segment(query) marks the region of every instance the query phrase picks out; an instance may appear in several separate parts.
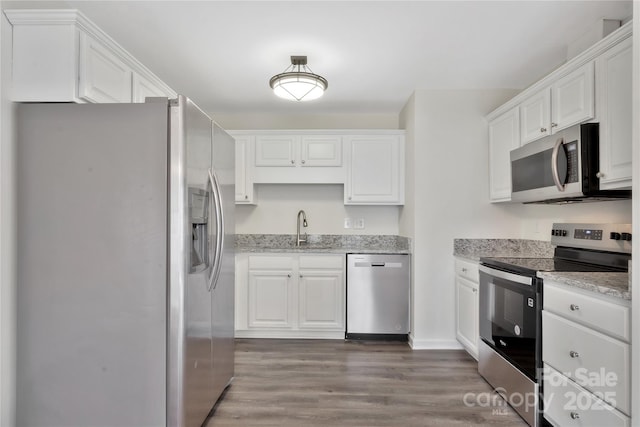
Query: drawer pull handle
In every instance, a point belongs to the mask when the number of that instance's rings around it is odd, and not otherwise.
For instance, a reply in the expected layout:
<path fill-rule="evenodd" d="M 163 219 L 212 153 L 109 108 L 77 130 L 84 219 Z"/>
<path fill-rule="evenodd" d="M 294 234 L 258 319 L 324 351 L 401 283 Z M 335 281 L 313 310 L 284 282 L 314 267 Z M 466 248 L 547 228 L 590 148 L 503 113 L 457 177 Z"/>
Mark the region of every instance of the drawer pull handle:
<path fill-rule="evenodd" d="M 569 354 L 571 358 L 577 358 L 579 357 L 579 353 L 575 351 L 571 350 Z"/>
<path fill-rule="evenodd" d="M 574 419 L 579 419 L 580 417 L 579 413 L 575 412 L 571 412 L 570 415 L 571 418 Z"/>
<path fill-rule="evenodd" d="M 574 304 L 571 304 L 570 306 L 570 310 L 573 311 L 577 311 L 579 310 L 579 306 Z"/>
<path fill-rule="evenodd" d="M 465 273 L 467 272 L 467 268 L 462 268 L 462 272 Z"/>

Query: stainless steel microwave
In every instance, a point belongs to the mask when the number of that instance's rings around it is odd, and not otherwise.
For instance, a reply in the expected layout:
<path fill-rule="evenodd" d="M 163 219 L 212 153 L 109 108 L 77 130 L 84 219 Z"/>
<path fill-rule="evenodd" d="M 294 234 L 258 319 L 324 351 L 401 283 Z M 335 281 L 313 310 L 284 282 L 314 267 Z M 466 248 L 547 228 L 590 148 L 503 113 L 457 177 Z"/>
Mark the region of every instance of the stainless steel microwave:
<path fill-rule="evenodd" d="M 530 143 L 511 151 L 510 156 L 511 161 L 512 201 L 528 203 L 566 203 L 631 198 L 631 190 L 600 190 L 599 173 L 599 123 L 587 123 L 570 127 L 555 134 Z"/>

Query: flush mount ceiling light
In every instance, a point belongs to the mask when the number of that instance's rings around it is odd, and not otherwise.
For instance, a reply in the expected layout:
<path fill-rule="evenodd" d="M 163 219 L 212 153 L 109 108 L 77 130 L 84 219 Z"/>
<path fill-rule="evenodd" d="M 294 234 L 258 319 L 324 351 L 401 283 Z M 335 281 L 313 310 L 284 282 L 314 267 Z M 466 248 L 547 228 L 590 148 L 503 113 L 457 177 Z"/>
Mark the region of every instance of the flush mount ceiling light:
<path fill-rule="evenodd" d="M 327 80 L 321 76 L 313 73 L 307 65 L 307 56 L 291 56 L 291 65 L 281 73 L 276 75 L 271 78 L 269 83 L 275 94 L 284 99 L 295 101 L 308 101 L 321 97 L 328 86 Z"/>

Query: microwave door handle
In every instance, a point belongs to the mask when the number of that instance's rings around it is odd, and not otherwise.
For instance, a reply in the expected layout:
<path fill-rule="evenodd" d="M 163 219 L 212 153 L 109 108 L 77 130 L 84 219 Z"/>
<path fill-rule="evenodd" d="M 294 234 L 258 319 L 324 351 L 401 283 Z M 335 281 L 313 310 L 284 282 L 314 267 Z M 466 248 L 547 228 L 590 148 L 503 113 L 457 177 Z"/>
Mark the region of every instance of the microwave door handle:
<path fill-rule="evenodd" d="M 565 190 L 565 185 L 561 181 L 559 176 L 558 163 L 557 164 L 559 151 L 562 146 L 563 142 L 563 138 L 558 138 L 555 144 L 553 149 L 551 158 L 552 176 L 555 184 L 558 190 L 562 192 Z"/>

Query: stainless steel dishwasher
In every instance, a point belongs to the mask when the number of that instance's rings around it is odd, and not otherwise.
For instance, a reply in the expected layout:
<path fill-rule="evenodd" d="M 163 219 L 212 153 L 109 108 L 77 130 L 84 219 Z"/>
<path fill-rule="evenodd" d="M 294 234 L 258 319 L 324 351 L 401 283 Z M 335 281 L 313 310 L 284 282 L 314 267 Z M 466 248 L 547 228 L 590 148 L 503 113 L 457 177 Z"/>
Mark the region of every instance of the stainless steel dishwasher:
<path fill-rule="evenodd" d="M 347 254 L 347 316 L 346 339 L 374 339 L 407 340 L 409 331 L 410 266 L 410 256 L 405 254 Z"/>

